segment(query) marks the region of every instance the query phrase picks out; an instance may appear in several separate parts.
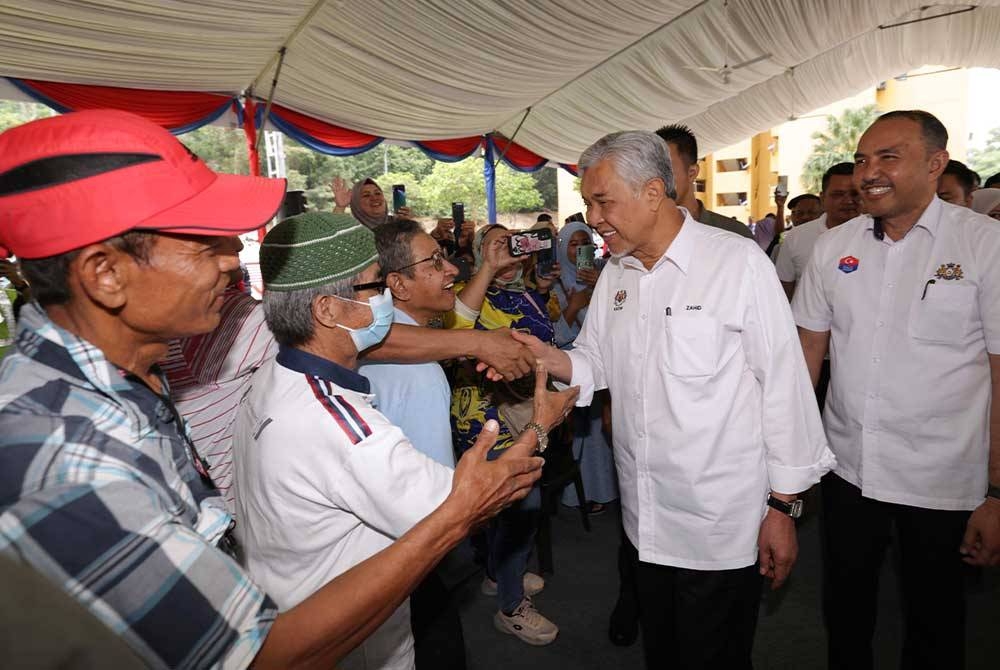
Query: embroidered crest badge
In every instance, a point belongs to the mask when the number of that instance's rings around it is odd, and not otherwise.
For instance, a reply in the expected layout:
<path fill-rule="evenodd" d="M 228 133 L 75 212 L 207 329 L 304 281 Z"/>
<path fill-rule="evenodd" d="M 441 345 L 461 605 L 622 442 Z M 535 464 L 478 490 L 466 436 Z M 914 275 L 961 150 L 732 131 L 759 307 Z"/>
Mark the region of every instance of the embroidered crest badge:
<path fill-rule="evenodd" d="M 621 289 L 617 291 L 614 297 L 613 306 L 613 311 L 619 311 L 622 309 L 625 302 L 627 298 L 627 293 L 625 289 Z"/>
<path fill-rule="evenodd" d="M 963 278 L 963 272 L 960 264 L 952 263 L 945 264 L 941 264 L 935 273 L 936 278 L 944 280 L 959 280 Z"/>
<path fill-rule="evenodd" d="M 845 273 L 851 273 L 857 270 L 859 266 L 859 259 L 852 256 L 846 256 L 839 259 L 838 269 Z"/>

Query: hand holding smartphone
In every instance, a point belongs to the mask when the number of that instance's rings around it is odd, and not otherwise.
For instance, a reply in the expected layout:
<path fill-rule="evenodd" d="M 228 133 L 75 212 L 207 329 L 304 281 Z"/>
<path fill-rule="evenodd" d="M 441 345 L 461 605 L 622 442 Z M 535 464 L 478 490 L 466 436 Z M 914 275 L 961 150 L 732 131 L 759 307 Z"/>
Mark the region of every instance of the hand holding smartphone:
<path fill-rule="evenodd" d="M 780 175 L 778 178 L 778 182 L 774 192 L 775 199 L 787 198 L 788 194 L 788 179 L 787 175 Z"/>
<path fill-rule="evenodd" d="M 520 256 L 552 249 L 552 235 L 551 230 L 547 229 L 531 230 L 522 232 L 512 233 L 508 238 L 508 245 L 511 256 Z"/>
<path fill-rule="evenodd" d="M 595 265 L 596 246 L 588 244 L 586 245 L 581 245 L 577 248 L 576 257 L 576 265 L 577 269 L 594 269 Z"/>

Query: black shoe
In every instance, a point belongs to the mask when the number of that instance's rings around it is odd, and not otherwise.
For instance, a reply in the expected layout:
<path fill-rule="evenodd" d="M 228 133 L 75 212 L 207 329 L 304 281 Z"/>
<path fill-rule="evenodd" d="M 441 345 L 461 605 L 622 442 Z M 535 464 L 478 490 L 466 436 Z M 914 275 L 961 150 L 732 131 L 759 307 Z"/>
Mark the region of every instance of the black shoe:
<path fill-rule="evenodd" d="M 638 616 L 637 605 L 634 600 L 620 595 L 610 618 L 608 633 L 610 641 L 615 645 L 625 647 L 630 646 L 636 641 L 638 634 Z"/>

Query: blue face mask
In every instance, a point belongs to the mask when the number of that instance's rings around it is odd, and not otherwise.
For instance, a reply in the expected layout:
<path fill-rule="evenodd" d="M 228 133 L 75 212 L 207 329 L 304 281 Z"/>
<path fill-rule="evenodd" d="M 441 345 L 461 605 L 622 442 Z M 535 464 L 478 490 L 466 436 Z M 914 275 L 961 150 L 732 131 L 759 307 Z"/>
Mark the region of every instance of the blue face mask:
<path fill-rule="evenodd" d="M 343 298 L 342 299 L 368 306 L 373 315 L 371 323 L 363 328 L 354 329 L 338 324 L 337 326 L 348 331 L 356 348 L 359 353 L 378 344 L 384 340 L 390 329 L 394 319 L 394 308 L 390 290 L 386 288 L 382 294 L 371 297 L 365 302 Z"/>

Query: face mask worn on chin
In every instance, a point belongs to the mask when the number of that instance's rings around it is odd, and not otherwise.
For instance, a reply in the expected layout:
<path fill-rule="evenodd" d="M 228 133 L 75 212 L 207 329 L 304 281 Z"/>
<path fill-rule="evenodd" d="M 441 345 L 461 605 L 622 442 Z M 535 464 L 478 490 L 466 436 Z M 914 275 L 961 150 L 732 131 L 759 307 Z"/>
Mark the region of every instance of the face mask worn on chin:
<path fill-rule="evenodd" d="M 373 318 L 370 324 L 364 327 L 356 329 L 337 324 L 338 327 L 348 331 L 356 348 L 359 353 L 378 344 L 384 340 L 390 329 L 394 319 L 394 308 L 390 290 L 386 288 L 382 294 L 371 297 L 367 302 L 358 301 L 347 298 L 341 299 L 368 306 L 372 312 Z"/>

